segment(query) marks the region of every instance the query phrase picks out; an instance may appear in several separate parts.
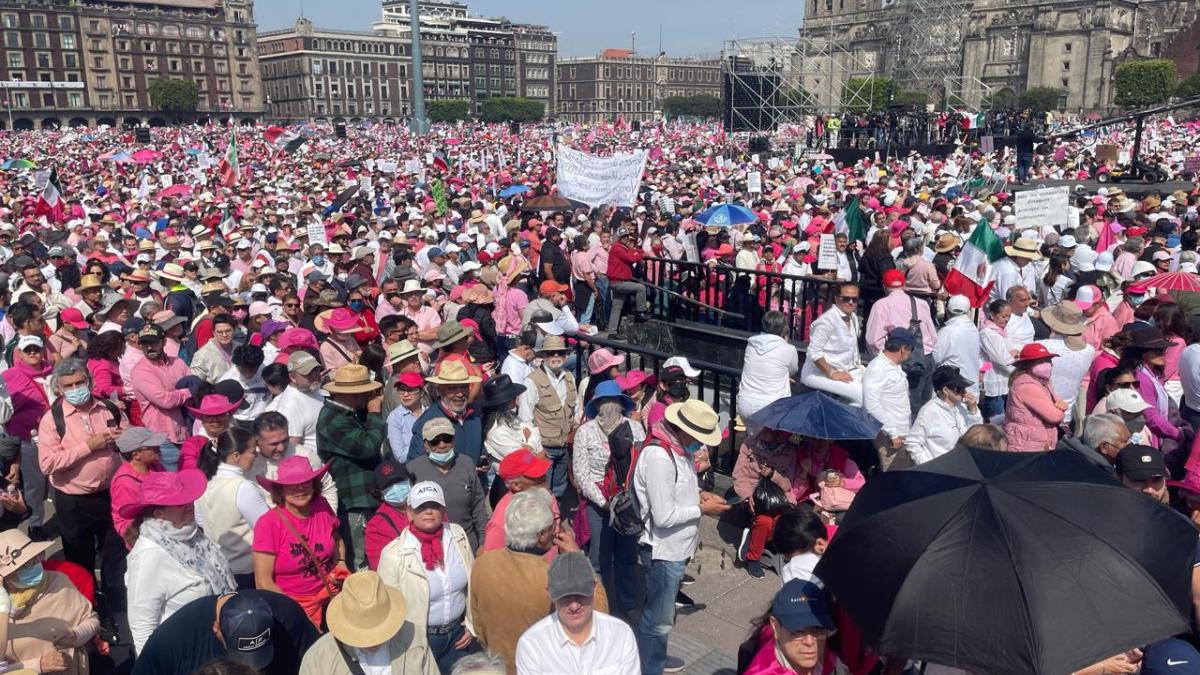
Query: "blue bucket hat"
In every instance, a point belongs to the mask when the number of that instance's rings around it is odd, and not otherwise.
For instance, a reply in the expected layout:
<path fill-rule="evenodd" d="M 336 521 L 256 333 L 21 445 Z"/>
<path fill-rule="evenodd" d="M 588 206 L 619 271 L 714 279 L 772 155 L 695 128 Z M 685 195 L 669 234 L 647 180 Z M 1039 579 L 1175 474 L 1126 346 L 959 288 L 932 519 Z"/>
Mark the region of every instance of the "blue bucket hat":
<path fill-rule="evenodd" d="M 624 408 L 623 414 L 627 416 L 635 409 L 635 403 L 631 398 L 624 394 L 619 384 L 613 380 L 606 380 L 595 387 L 592 400 L 585 407 L 585 416 L 589 419 L 596 418 L 598 404 L 601 400 L 610 398 L 617 399 L 621 402 Z"/>

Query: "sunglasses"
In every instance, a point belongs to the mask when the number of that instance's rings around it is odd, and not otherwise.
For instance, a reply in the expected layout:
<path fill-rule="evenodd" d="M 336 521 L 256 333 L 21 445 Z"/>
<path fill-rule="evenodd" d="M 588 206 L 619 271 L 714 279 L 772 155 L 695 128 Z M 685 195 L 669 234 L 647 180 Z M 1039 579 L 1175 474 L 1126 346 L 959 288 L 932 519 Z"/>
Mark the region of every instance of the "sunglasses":
<path fill-rule="evenodd" d="M 843 303 L 852 304 L 857 304 L 860 300 L 860 296 L 838 296 L 838 301 Z"/>
<path fill-rule="evenodd" d="M 284 307 L 291 308 L 299 308 L 301 304 L 297 303 L 284 303 Z"/>
<path fill-rule="evenodd" d="M 448 435 L 442 434 L 429 441 L 430 444 L 436 446 L 453 445 L 455 440 L 454 435 Z"/>
<path fill-rule="evenodd" d="M 1114 382 L 1110 384 L 1110 388 L 1127 389 L 1131 389 L 1135 388 L 1137 383 L 1132 381 L 1128 382 Z"/>

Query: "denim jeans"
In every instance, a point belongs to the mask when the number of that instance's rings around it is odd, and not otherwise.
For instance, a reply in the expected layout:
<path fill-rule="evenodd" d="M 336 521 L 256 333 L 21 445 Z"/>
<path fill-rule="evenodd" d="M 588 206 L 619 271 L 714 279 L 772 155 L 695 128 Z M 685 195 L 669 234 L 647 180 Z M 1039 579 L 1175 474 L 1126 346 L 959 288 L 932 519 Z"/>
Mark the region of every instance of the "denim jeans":
<path fill-rule="evenodd" d="M 628 613 L 636 607 L 636 590 L 637 538 L 617 533 L 608 522 L 608 510 L 588 502 L 586 513 L 590 534 L 587 552 L 595 572 L 599 574 L 607 592 L 610 607 Z"/>
<path fill-rule="evenodd" d="M 666 664 L 668 640 L 675 618 L 675 601 L 685 573 L 687 561 L 652 560 L 651 547 L 643 544 L 639 551 L 646 585 L 645 601 L 637 633 L 637 639 L 642 675 L 661 675 Z"/>
<path fill-rule="evenodd" d="M 461 625 L 450 633 L 438 634 L 427 632 L 427 639 L 431 652 L 436 660 L 438 668 L 443 675 L 449 675 L 457 662 L 463 657 L 478 651 L 478 641 L 474 641 L 464 650 L 457 649 L 452 646 L 464 635 L 465 626 Z"/>
<path fill-rule="evenodd" d="M 611 305 L 611 300 L 609 296 L 609 281 L 606 275 L 602 274 L 597 274 L 595 282 L 597 288 L 598 294 L 593 303 L 593 315 L 596 321 L 604 321 L 607 323 L 608 312 Z M 613 330 L 606 325 L 605 330 Z"/>
<path fill-rule="evenodd" d="M 181 451 L 179 446 L 170 442 L 164 442 L 160 447 L 160 461 L 167 471 L 178 471 Z"/>
<path fill-rule="evenodd" d="M 550 488 L 553 495 L 557 498 L 562 498 L 568 483 L 569 448 L 565 446 L 543 446 L 547 456 L 552 462 L 550 473 Z"/>

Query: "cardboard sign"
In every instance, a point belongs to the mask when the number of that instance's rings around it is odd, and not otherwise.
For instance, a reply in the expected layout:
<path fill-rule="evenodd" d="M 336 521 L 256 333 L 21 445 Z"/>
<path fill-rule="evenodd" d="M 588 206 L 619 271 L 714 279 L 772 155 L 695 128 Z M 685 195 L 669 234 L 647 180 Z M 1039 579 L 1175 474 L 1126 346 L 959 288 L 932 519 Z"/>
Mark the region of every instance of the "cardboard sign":
<path fill-rule="evenodd" d="M 1185 171 L 1195 172 L 1200 171 L 1200 154 L 1195 156 L 1185 157 L 1184 164 Z"/>
<path fill-rule="evenodd" d="M 994 137 L 990 135 L 980 137 L 980 149 L 983 154 L 988 155 L 992 154 L 995 150 L 994 141 Z"/>
<path fill-rule="evenodd" d="M 314 216 L 307 225 L 308 241 L 309 245 L 318 244 L 325 246 L 327 243 L 325 228 L 324 224 Z"/>
<path fill-rule="evenodd" d="M 1069 221 L 1069 214 L 1071 210 L 1069 188 L 1064 186 L 1017 192 L 1015 199 L 1015 214 L 1022 229 L 1035 229 L 1041 231 L 1048 227 L 1065 226 Z"/>
<path fill-rule="evenodd" d="M 648 155 L 647 150 L 638 150 L 631 153 L 618 153 L 604 158 L 561 146 L 558 150 L 557 175 L 559 191 L 564 198 L 577 200 L 593 207 L 600 204 L 629 207 L 634 206 Z"/>
<path fill-rule="evenodd" d="M 824 270 L 836 270 L 838 267 L 838 261 L 835 234 L 820 234 L 818 258 L 817 263 L 817 269 Z"/>
<path fill-rule="evenodd" d="M 747 192 L 754 194 L 762 194 L 762 177 L 761 172 L 755 171 L 747 173 Z"/>

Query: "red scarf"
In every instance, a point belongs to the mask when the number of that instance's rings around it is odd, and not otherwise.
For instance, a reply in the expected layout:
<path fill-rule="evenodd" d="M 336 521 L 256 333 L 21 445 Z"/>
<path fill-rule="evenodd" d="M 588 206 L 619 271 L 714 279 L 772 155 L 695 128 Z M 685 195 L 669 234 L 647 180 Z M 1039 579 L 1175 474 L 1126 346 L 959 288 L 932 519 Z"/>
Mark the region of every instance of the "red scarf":
<path fill-rule="evenodd" d="M 439 526 L 435 532 L 427 533 L 417 529 L 414 524 L 409 524 L 409 532 L 421 543 L 421 556 L 427 570 L 433 570 L 444 564 L 444 551 L 442 541 L 443 526 Z"/>

